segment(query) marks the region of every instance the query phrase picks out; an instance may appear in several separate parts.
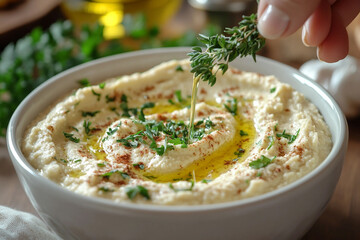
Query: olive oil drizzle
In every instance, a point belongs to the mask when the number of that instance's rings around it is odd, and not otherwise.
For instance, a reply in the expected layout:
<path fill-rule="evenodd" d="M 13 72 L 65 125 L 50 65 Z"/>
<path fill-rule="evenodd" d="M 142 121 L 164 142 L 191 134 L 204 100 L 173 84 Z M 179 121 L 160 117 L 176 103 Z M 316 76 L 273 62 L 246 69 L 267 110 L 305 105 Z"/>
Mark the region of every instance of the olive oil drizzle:
<path fill-rule="evenodd" d="M 190 114 L 189 129 L 189 141 L 191 142 L 193 134 L 194 127 L 195 111 L 196 106 L 197 94 L 200 78 L 200 76 L 197 76 L 193 75 L 193 83 L 192 87 L 191 104 Z"/>

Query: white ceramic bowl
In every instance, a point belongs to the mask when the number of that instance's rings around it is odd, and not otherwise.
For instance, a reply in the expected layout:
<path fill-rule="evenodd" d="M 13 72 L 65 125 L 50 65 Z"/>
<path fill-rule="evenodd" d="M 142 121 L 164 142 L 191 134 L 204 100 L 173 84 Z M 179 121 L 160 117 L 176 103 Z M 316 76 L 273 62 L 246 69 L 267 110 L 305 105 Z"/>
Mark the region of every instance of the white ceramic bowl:
<path fill-rule="evenodd" d="M 92 84 L 112 77 L 146 70 L 166 60 L 185 58 L 189 48 L 171 48 L 169 49 L 156 49 L 122 54 L 93 61 L 68 70 L 52 78 L 32 92 L 18 107 L 8 126 L 7 141 L 9 152 L 19 178 L 31 202 L 40 215 L 52 229 L 65 239 L 207 239 L 298 239 L 306 233 L 323 211 L 333 192 L 340 174 L 347 147 L 348 131 L 346 121 L 339 107 L 334 100 L 324 89 L 304 76 L 295 69 L 269 59 L 258 57 L 255 64 L 251 58 L 237 59 L 231 65 L 245 71 L 253 71 L 268 75 L 274 75 L 282 81 L 290 84 L 314 103 L 320 110 L 331 130 L 334 145 L 329 155 L 321 165 L 301 179 L 278 190 L 248 199 L 219 204 L 195 206 L 155 206 L 126 203 L 114 203 L 109 200 L 82 196 L 69 191 L 41 176 L 25 159 L 20 149 L 20 143 L 25 129 L 36 116 L 57 99 L 79 86 L 76 80 L 86 77 Z"/>

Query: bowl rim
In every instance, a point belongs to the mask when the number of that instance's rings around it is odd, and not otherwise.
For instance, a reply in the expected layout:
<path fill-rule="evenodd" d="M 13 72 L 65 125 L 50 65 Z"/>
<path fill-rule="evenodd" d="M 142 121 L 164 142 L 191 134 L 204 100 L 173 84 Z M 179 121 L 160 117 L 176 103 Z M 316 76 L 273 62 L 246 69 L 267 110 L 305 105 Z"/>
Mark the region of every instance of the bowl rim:
<path fill-rule="evenodd" d="M 136 57 L 148 54 L 157 54 L 166 53 L 173 54 L 182 52 L 185 53 L 192 49 L 188 47 L 172 47 L 170 48 L 159 48 L 129 52 L 106 57 L 94 60 L 74 67 L 66 70 L 52 77 L 36 88 L 22 101 L 13 114 L 8 124 L 6 140 L 9 153 L 14 165 L 18 164 L 28 173 L 47 186 L 61 193 L 62 195 L 79 200 L 84 204 L 94 204 L 98 207 L 113 209 L 126 209 L 134 211 L 151 212 L 170 212 L 174 213 L 179 212 L 193 212 L 216 211 L 223 209 L 227 209 L 243 207 L 248 207 L 257 204 L 263 203 L 283 195 L 290 191 L 294 191 L 298 188 L 310 183 L 310 181 L 318 177 L 332 164 L 333 164 L 343 148 L 346 149 L 348 138 L 348 128 L 346 119 L 339 106 L 332 96 L 320 85 L 304 75 L 296 69 L 287 65 L 265 57 L 257 56 L 257 59 L 268 65 L 272 65 L 287 71 L 295 78 L 299 81 L 312 88 L 321 95 L 324 100 L 333 110 L 334 115 L 339 123 L 339 140 L 333 144 L 331 151 L 321 164 L 304 176 L 297 180 L 287 185 L 275 190 L 256 196 L 248 198 L 226 202 L 210 204 L 196 205 L 160 205 L 125 202 L 117 202 L 107 199 L 82 195 L 71 191 L 40 175 L 35 168 L 33 168 L 23 155 L 20 146 L 20 140 L 16 138 L 16 128 L 20 121 L 22 112 L 26 111 L 26 107 L 34 96 L 41 92 L 66 75 L 89 68 L 101 63 L 132 57 Z"/>

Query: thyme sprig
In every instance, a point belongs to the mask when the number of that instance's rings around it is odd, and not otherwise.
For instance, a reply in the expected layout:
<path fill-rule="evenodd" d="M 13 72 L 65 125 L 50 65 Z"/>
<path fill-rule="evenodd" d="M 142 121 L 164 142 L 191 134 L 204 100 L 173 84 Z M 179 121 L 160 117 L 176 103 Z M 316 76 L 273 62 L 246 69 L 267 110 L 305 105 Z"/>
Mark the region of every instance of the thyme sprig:
<path fill-rule="evenodd" d="M 231 28 L 226 28 L 224 32 L 231 36 L 226 36 L 222 34 L 217 34 L 209 37 L 201 34 L 199 36 L 199 40 L 206 45 L 206 49 L 203 51 L 201 47 L 194 47 L 192 52 L 189 53 L 191 65 L 191 71 L 196 77 L 200 76 L 203 81 L 208 81 L 209 85 L 213 86 L 216 82 L 216 73 L 220 69 L 224 74 L 228 69 L 228 63 L 239 57 L 244 57 L 250 54 L 256 62 L 256 53 L 264 47 L 265 39 L 260 34 L 257 28 L 257 14 L 252 14 L 249 16 L 243 16 L 243 20 L 239 22 L 238 26 Z M 214 73 L 213 70 L 216 65 L 219 69 Z"/>

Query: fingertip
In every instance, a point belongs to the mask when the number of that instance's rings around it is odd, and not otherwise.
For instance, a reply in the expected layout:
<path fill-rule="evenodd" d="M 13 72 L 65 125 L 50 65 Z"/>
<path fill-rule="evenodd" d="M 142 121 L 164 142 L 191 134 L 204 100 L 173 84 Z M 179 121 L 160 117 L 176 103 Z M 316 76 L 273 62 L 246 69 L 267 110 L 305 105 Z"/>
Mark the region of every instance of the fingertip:
<path fill-rule="evenodd" d="M 275 39 L 280 37 L 284 33 L 288 26 L 290 18 L 287 14 L 275 6 L 273 5 L 268 5 L 261 15 L 259 20 L 258 21 L 258 29 L 261 35 L 269 39 Z"/>
<path fill-rule="evenodd" d="M 346 29 L 336 13 L 334 12 L 332 17 L 331 26 L 329 33 L 325 40 L 318 46 L 317 54 L 319 60 L 324 61 L 329 63 L 336 62 L 346 57 L 349 51 L 349 42 L 348 35 Z"/>
<path fill-rule="evenodd" d="M 330 5 L 327 0 L 322 0 L 318 7 L 306 21 L 303 27 L 304 31 L 303 32 L 303 41 L 305 45 L 312 46 L 318 46 L 325 40 L 329 33 L 331 25 L 332 18 L 331 13 L 331 9 Z"/>

